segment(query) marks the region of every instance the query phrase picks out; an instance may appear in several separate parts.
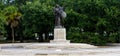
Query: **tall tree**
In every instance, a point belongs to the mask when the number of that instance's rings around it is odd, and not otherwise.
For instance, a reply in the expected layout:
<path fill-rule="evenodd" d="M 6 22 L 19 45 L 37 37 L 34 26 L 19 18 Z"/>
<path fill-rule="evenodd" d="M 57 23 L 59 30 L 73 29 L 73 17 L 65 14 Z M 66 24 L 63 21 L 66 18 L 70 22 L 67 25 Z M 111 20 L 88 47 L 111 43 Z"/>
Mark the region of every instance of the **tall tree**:
<path fill-rule="evenodd" d="M 38 38 L 41 39 L 42 38 L 42 34 L 45 33 L 46 37 L 47 40 L 48 38 L 48 34 L 51 30 L 51 29 L 53 26 L 54 21 L 53 23 L 54 20 L 52 12 L 53 11 L 52 6 L 51 6 L 47 3 L 40 3 L 40 1 L 36 1 L 32 3 L 29 3 L 29 2 L 24 6 L 22 8 L 22 13 L 24 14 L 23 19 L 24 17 L 23 22 L 23 26 L 25 27 L 24 31 L 24 35 L 28 37 L 29 36 L 30 37 L 34 37 L 34 33 L 36 33 L 36 32 L 40 34 L 41 37 Z"/>
<path fill-rule="evenodd" d="M 8 7 L 4 9 L 4 14 L 7 18 L 6 17 L 7 23 L 7 25 L 10 26 L 12 35 L 11 34 L 12 38 L 12 42 L 14 43 L 15 39 L 15 35 L 14 37 L 15 32 L 14 34 L 15 30 L 14 32 L 15 27 L 17 27 L 19 23 L 19 21 L 21 17 L 21 13 L 19 13 L 16 7 L 12 6 L 8 6 Z"/>

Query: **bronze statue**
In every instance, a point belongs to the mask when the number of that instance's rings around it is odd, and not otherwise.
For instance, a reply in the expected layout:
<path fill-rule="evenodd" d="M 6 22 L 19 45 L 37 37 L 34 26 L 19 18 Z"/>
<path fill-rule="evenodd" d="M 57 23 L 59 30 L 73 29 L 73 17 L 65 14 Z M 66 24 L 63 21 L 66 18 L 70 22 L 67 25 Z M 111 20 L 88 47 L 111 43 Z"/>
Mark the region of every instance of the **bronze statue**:
<path fill-rule="evenodd" d="M 66 16 L 66 13 L 64 11 L 63 7 L 62 7 L 58 5 L 56 5 L 54 9 L 55 17 L 55 27 L 58 28 L 62 28 L 63 26 L 63 20 Z"/>

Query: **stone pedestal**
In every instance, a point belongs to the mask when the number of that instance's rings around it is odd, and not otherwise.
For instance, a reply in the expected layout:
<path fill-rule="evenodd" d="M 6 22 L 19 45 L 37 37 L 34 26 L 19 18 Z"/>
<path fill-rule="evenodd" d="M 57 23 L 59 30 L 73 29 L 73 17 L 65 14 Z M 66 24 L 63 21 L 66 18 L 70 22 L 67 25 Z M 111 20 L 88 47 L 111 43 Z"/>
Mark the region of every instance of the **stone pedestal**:
<path fill-rule="evenodd" d="M 70 41 L 68 40 L 66 40 L 66 29 L 64 28 L 55 28 L 54 31 L 54 40 L 51 40 L 50 43 L 70 43 Z"/>
<path fill-rule="evenodd" d="M 46 50 L 49 49 L 47 50 L 52 49 L 72 49 L 70 48 L 75 49 L 76 49 L 76 50 L 80 48 L 97 48 L 97 47 L 89 44 L 81 43 L 70 43 L 70 40 L 66 40 L 66 29 L 64 28 L 55 28 L 54 31 L 54 40 L 51 40 L 50 43 L 40 43 L 36 44 L 38 43 L 34 44 L 27 45 L 23 48 L 34 49 L 40 49 L 44 50 L 44 49 Z"/>

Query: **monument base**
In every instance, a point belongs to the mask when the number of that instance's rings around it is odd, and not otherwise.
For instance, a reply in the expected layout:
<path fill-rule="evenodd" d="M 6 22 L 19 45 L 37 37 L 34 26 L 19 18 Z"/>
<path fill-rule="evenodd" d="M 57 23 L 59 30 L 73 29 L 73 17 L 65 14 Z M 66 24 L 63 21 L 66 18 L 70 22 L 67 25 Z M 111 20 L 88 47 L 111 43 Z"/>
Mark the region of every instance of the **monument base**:
<path fill-rule="evenodd" d="M 54 43 L 36 43 L 29 45 L 28 45 L 23 48 L 30 49 L 74 49 L 87 48 L 96 48 L 98 47 L 93 45 L 82 43 L 56 43 L 52 42 Z"/>
<path fill-rule="evenodd" d="M 66 29 L 64 28 L 55 28 L 54 31 L 54 40 L 50 40 L 50 43 L 70 43 L 70 40 L 66 40 Z"/>
<path fill-rule="evenodd" d="M 64 28 L 55 28 L 54 31 L 54 40 L 50 40 L 50 43 L 38 43 L 25 46 L 24 48 L 37 49 L 73 49 L 86 48 L 98 48 L 96 46 L 88 44 L 82 43 L 70 43 L 70 40 L 66 40 L 66 29 Z"/>

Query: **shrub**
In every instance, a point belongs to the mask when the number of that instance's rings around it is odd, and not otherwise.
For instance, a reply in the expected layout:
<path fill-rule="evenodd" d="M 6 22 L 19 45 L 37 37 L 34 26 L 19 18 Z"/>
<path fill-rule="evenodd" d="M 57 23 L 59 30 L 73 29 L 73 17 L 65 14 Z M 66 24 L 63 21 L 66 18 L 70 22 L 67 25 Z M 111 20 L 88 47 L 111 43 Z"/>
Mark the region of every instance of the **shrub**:
<path fill-rule="evenodd" d="M 107 41 L 105 40 L 107 39 L 102 39 L 106 37 L 102 36 L 98 35 L 100 34 L 96 34 L 93 32 L 82 32 L 77 28 L 71 27 L 73 28 L 69 28 L 71 29 L 68 31 L 67 37 L 71 42 L 80 43 L 87 43 L 95 45 L 105 45 Z"/>

